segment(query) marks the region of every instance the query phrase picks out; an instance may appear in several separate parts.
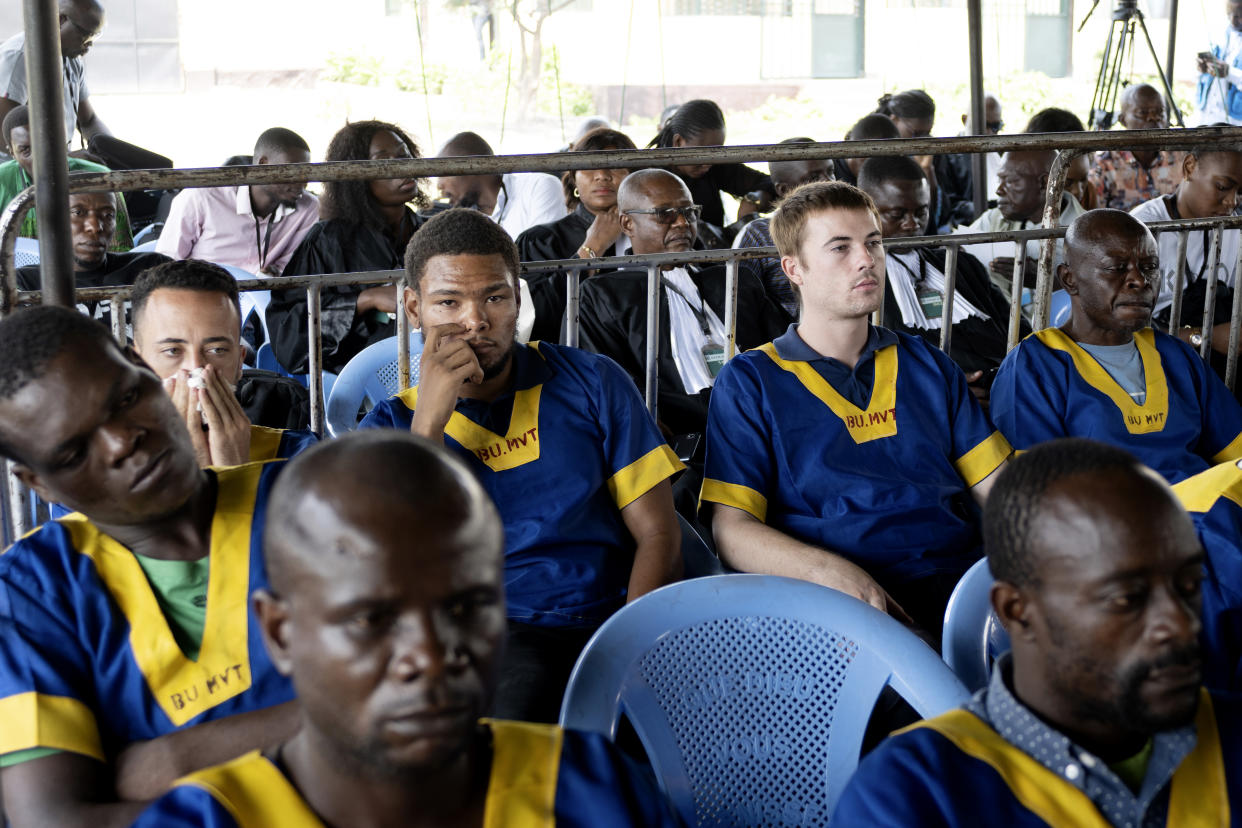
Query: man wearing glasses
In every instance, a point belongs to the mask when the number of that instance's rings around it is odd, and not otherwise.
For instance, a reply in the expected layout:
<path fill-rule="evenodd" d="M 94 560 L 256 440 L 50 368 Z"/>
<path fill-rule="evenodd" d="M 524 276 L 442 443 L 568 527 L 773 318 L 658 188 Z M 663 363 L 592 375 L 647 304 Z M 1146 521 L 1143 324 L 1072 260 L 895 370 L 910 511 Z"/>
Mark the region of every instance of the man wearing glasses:
<path fill-rule="evenodd" d="M 90 101 L 84 78 L 83 58 L 104 26 L 104 10 L 97 0 L 59 0 L 60 41 L 63 63 L 62 70 L 66 143 L 71 143 L 75 126 L 81 133 L 85 143 L 96 134 L 110 135 L 110 131 L 98 117 Z M 0 45 L 0 120 L 14 107 L 28 103 L 29 92 L 24 55 L 24 33 L 19 32 Z M 9 160 L 8 156 L 0 152 L 0 160 Z"/>
<path fill-rule="evenodd" d="M 1148 149 L 1104 151 L 1095 154 L 1095 160 L 1089 175 L 1089 184 L 1098 192 L 1098 206 L 1128 211 L 1141 203 L 1175 192 L 1182 179 L 1183 152 Z M 1138 84 L 1126 87 L 1121 97 L 1118 121 L 1124 129 L 1166 129 L 1170 126 L 1165 100 L 1157 89 L 1149 84 Z"/>
<path fill-rule="evenodd" d="M 665 265 L 661 270 L 659 292 L 660 333 L 657 352 L 659 371 L 657 418 L 669 435 L 701 434 L 706 424 L 708 396 L 716 375 L 724 365 L 727 338 L 725 265 L 701 267 Z M 640 389 L 644 388 L 647 333 L 647 272 L 645 268 L 595 276 L 583 285 L 580 310 L 580 343 L 583 348 L 612 357 L 631 375 Z M 689 252 L 695 246 L 700 208 L 692 203 L 690 193 L 680 179 L 667 171 L 651 169 L 630 174 L 617 192 L 622 231 L 630 238 L 633 255 Z M 757 277 L 739 268 L 736 341 L 738 352 L 759 345 L 780 334 L 788 323 L 784 312 L 771 302 Z"/>

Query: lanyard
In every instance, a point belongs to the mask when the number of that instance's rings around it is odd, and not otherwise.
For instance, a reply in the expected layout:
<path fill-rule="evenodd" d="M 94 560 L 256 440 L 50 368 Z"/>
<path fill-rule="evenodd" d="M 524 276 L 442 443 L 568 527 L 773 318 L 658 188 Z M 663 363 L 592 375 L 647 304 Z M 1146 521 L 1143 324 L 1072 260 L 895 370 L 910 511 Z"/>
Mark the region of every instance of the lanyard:
<path fill-rule="evenodd" d="M 919 273 L 916 275 L 911 267 L 900 257 L 894 256 L 894 260 L 902 266 L 914 281 L 914 285 L 917 290 L 926 280 L 926 260 L 922 250 L 916 249 L 915 253 L 919 263 Z"/>
<path fill-rule="evenodd" d="M 1189 280 L 1188 285 L 1198 281 L 1202 278 L 1208 262 L 1210 242 L 1209 229 L 1205 228 L 1201 230 L 1202 238 L 1202 255 L 1200 268 L 1194 278 Z M 1182 217 L 1176 203 L 1176 193 L 1164 197 L 1166 210 L 1172 220 L 1180 220 Z"/>
<path fill-rule="evenodd" d="M 255 223 L 256 244 L 259 254 L 259 270 L 262 271 L 265 267 L 267 255 L 270 248 L 271 236 L 276 214 L 275 209 L 272 214 L 268 217 L 267 230 L 261 242 L 260 237 L 260 219 L 256 216 Z"/>
<path fill-rule="evenodd" d="M 681 297 L 686 303 L 695 317 L 699 325 L 704 336 L 711 342 L 712 336 L 708 320 L 705 309 L 705 301 L 700 294 L 699 301 L 699 307 L 695 308 L 693 303 L 689 299 L 686 294 L 665 277 L 661 276 L 662 283 L 669 289 Z"/>

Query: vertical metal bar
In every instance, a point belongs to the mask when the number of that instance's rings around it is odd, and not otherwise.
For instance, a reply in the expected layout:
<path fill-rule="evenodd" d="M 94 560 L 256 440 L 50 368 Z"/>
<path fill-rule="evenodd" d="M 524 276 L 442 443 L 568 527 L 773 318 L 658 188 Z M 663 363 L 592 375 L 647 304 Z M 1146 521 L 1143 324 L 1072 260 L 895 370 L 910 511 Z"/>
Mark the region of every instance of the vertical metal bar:
<path fill-rule="evenodd" d="M 1212 229 L 1210 266 L 1207 272 L 1207 282 L 1201 329 L 1202 333 L 1202 342 L 1200 346 L 1200 355 L 1204 360 L 1208 359 L 1211 350 L 1215 311 L 1214 305 L 1216 296 L 1223 235 L 1223 229 L 1219 224 Z"/>
<path fill-rule="evenodd" d="M 1021 300 L 1025 281 L 1026 261 L 1026 244 L 1023 240 L 1015 243 L 1014 269 L 1010 292 L 1010 313 L 1008 335 L 1007 352 L 1016 347 L 1019 341 L 1021 328 L 1022 308 Z"/>
<path fill-rule="evenodd" d="M 20 538 L 29 530 L 29 516 L 28 493 L 25 487 L 13 472 L 13 465 L 12 461 L 5 461 L 4 466 L 6 481 L 6 488 L 9 507 L 13 540 Z"/>
<path fill-rule="evenodd" d="M 957 273 L 957 264 L 959 249 L 958 245 L 951 245 L 946 248 L 946 260 L 944 277 L 945 281 L 945 288 L 942 301 L 940 349 L 947 354 L 951 346 L 953 310 L 955 295 L 955 288 Z"/>
<path fill-rule="evenodd" d="M 1235 283 L 1230 320 L 1227 359 L 1225 373 L 1225 382 L 1231 391 L 1235 388 L 1236 380 L 1239 341 L 1242 330 L 1242 285 Z M 1242 245 L 1239 245 L 1238 255 L 1235 264 L 1234 274 L 1242 273 Z"/>
<path fill-rule="evenodd" d="M 33 186 L 23 190 L 6 206 L 0 209 L 0 272 L 3 276 L 0 280 L 0 318 L 13 311 L 16 302 L 17 286 L 15 255 L 16 241 L 20 225 L 19 216 L 24 216 L 34 197 L 35 191 Z"/>
<path fill-rule="evenodd" d="M 68 177 L 66 129 L 76 126 L 64 124 L 63 76 L 58 3 L 54 0 L 24 0 L 25 60 L 36 194 L 36 211 L 41 247 L 40 269 L 44 303 L 72 307 L 74 303 L 74 278 L 71 235 L 68 211 Z"/>
<path fill-rule="evenodd" d="M 972 135 L 987 135 L 985 115 L 985 96 L 983 82 L 982 37 L 982 0 L 967 0 L 969 63 L 969 80 L 971 100 Z M 971 158 L 973 187 L 972 192 L 976 216 L 981 215 L 986 208 L 987 160 L 987 153 L 974 153 Z"/>
<path fill-rule="evenodd" d="M 1171 89 L 1174 83 L 1173 76 L 1173 70 L 1175 59 L 1175 51 L 1177 28 L 1177 19 L 1179 0 L 1170 0 L 1169 11 L 1169 25 L 1166 56 L 1166 61 L 1164 65 L 1167 86 Z M 1166 104 L 1171 122 L 1173 118 L 1172 114 L 1176 105 L 1174 101 L 1166 98 Z"/>
<path fill-rule="evenodd" d="M 324 401 L 322 367 L 321 309 L 320 304 L 321 285 L 317 282 L 306 288 L 308 308 L 308 361 L 310 404 L 310 426 L 312 431 L 321 438 L 324 434 Z"/>
<path fill-rule="evenodd" d="M 1057 240 L 1054 236 L 1042 240 L 1034 301 L 1034 308 L 1032 324 L 1034 330 L 1040 330 L 1047 327 L 1052 289 L 1054 281 L 1052 271 L 1055 248 Z M 1043 228 L 1054 228 L 1058 226 L 1061 202 L 1064 192 L 1065 182 L 1069 164 L 1081 153 L 1077 151 L 1062 150 L 1057 152 L 1049 173 L 1043 221 Z"/>
<path fill-rule="evenodd" d="M 885 249 L 884 263 L 885 285 L 885 291 L 876 309 L 872 315 L 872 325 L 877 326 L 884 326 L 884 314 L 885 298 L 891 289 L 887 286 L 892 283 L 888 272 L 889 257 L 887 249 Z M 800 308 L 799 319 L 801 316 L 801 298 L 800 301 Z"/>
<path fill-rule="evenodd" d="M 122 347 L 128 344 L 127 329 L 125 317 L 125 300 L 120 297 L 113 297 L 110 301 L 110 320 L 112 333 L 114 337 Z"/>
<path fill-rule="evenodd" d="M 404 290 L 406 282 L 403 277 L 395 287 L 397 293 L 396 312 L 396 322 L 398 377 L 398 391 L 406 391 L 410 386 L 410 324 L 404 308 Z"/>
<path fill-rule="evenodd" d="M 725 355 L 725 361 L 731 360 L 736 353 L 737 306 L 738 290 L 738 270 L 739 264 L 737 258 L 731 258 L 726 262 L 725 309 L 725 318 L 724 322 L 726 334 Z"/>
<path fill-rule="evenodd" d="M 579 319 L 581 280 L 581 269 L 573 268 L 566 273 L 566 282 L 567 300 L 566 305 L 565 328 L 563 335 L 564 345 L 571 347 L 577 347 L 579 342 Z"/>
<path fill-rule="evenodd" d="M 657 418 L 658 387 L 658 362 L 660 327 L 660 266 L 649 264 L 648 269 L 646 312 L 647 320 L 644 386 L 644 397 L 647 407 L 653 418 Z"/>
<path fill-rule="evenodd" d="M 1187 265 L 1186 259 L 1189 231 L 1184 229 L 1179 231 L 1174 279 L 1172 287 L 1172 298 L 1169 327 L 1170 332 L 1175 334 L 1181 326 L 1181 317 Z M 1203 254 L 1207 256 L 1207 250 Z"/>

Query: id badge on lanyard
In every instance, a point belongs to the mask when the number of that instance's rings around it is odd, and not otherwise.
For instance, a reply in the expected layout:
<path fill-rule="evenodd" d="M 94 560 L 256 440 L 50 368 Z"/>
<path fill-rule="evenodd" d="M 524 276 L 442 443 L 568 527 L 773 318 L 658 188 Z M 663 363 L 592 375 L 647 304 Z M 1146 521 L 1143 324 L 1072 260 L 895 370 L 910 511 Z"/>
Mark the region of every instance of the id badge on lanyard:
<path fill-rule="evenodd" d="M 702 352 L 708 372 L 713 380 L 718 376 L 725 363 L 725 346 L 711 342 L 702 346 Z"/>
<path fill-rule="evenodd" d="M 923 313 L 929 321 L 941 319 L 943 311 L 943 295 L 937 290 L 925 286 L 917 289 L 917 297 Z"/>

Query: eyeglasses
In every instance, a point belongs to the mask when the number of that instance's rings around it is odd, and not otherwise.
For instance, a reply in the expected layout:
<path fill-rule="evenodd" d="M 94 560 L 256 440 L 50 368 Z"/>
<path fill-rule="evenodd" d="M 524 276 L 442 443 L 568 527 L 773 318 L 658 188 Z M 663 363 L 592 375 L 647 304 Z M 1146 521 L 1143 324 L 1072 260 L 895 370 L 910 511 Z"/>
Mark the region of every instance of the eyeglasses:
<path fill-rule="evenodd" d="M 990 132 L 997 133 L 1004 127 L 1004 120 L 999 120 L 997 121 L 988 121 L 985 125 Z"/>
<path fill-rule="evenodd" d="M 652 215 L 656 222 L 665 225 L 673 225 L 679 215 L 689 223 L 696 223 L 703 208 L 697 204 L 681 207 L 668 207 L 640 210 L 634 210 L 622 211 L 627 215 Z"/>
<path fill-rule="evenodd" d="M 90 30 L 80 24 L 71 17 L 65 14 L 65 18 L 79 34 L 84 45 L 91 44 L 100 34 L 100 30 Z"/>

